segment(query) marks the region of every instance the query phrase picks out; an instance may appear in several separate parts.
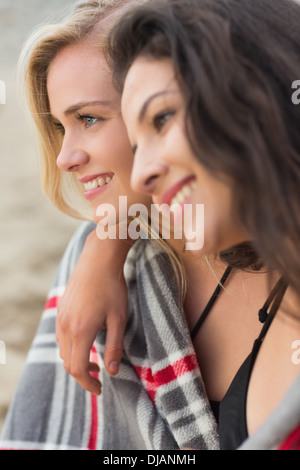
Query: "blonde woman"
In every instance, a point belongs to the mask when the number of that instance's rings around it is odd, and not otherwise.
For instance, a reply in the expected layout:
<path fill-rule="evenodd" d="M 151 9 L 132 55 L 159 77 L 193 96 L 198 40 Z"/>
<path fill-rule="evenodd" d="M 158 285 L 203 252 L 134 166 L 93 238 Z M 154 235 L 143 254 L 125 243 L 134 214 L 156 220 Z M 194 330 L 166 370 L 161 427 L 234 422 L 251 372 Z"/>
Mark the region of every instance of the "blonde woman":
<path fill-rule="evenodd" d="M 132 155 L 119 109 L 119 98 L 113 88 L 101 49 L 110 26 L 120 12 L 128 7 L 128 2 L 110 0 L 102 2 L 88 2 L 80 4 L 65 24 L 47 26 L 37 33 L 24 50 L 21 62 L 25 64 L 25 88 L 30 111 L 38 131 L 41 146 L 41 174 L 43 187 L 47 195 L 60 210 L 73 217 L 97 221 L 96 213 L 98 205 L 108 203 L 117 208 L 119 195 L 127 195 L 129 205 L 139 201 L 148 204 L 149 198 L 136 196 L 129 187 L 129 183 Z M 58 315 L 57 340 L 67 321 L 68 297 L 72 298 L 73 337 L 68 340 L 66 335 L 60 345 L 60 352 L 67 370 L 80 378 L 80 383 L 91 392 L 100 393 L 100 382 L 89 373 L 94 371 L 95 365 L 89 362 L 89 354 L 94 338 L 77 334 L 75 305 L 81 313 L 77 322 L 82 324 L 88 298 L 84 298 L 85 288 L 95 274 L 96 269 L 102 281 L 94 297 L 99 298 L 94 328 L 107 327 L 107 343 L 105 361 L 107 372 L 116 374 L 122 353 L 122 337 L 126 323 L 126 294 L 122 270 L 130 244 L 126 241 L 115 242 L 110 240 L 99 242 L 95 230 L 88 237 L 82 258 L 88 260 L 90 256 L 101 255 L 101 263 L 90 263 L 88 272 L 83 273 L 84 267 L 80 260 L 68 284 L 67 295 L 60 300 L 61 315 Z M 52 76 L 52 65 L 60 60 L 59 55 L 69 45 L 69 49 L 57 66 L 58 90 L 53 92 L 68 120 L 58 124 L 49 104 L 49 81 Z M 86 160 L 80 169 L 66 166 L 66 154 L 69 159 L 78 157 L 81 163 Z M 82 70 L 86 75 L 89 71 L 94 81 L 94 87 L 82 84 Z M 80 271 L 81 296 L 77 295 L 76 271 Z M 112 294 L 116 289 L 121 292 L 114 303 Z M 97 189 L 85 189 L 96 183 Z M 85 65 L 81 56 L 88 56 Z M 75 76 L 76 65 L 78 72 Z M 90 316 L 89 323 L 93 324 Z"/>
<path fill-rule="evenodd" d="M 139 202 L 147 207 L 150 198 L 135 194 L 129 186 L 133 156 L 121 115 L 120 98 L 113 86 L 110 71 L 103 54 L 103 44 L 111 27 L 125 10 L 141 2 L 137 1 L 108 0 L 81 2 L 64 23 L 44 28 L 36 34 L 25 55 L 25 70 L 27 98 L 41 140 L 42 176 L 45 192 L 59 208 L 70 215 L 92 220 L 83 224 L 71 241 L 65 253 L 48 297 L 37 335 L 30 351 L 25 369 L 5 423 L 1 444 L 2 449 L 174 449 L 190 446 L 206 449 L 218 449 L 218 440 L 215 420 L 210 409 L 190 340 L 187 326 L 183 320 L 175 275 L 168 256 L 155 241 L 145 240 L 136 243 L 125 263 L 125 277 L 128 288 L 128 321 L 126 325 L 126 291 L 120 270 L 130 247 L 127 240 L 98 240 L 95 230 L 98 206 L 109 203 L 117 209 L 119 197 L 126 195 L 129 205 Z M 59 299 L 61 313 L 57 316 Z"/>

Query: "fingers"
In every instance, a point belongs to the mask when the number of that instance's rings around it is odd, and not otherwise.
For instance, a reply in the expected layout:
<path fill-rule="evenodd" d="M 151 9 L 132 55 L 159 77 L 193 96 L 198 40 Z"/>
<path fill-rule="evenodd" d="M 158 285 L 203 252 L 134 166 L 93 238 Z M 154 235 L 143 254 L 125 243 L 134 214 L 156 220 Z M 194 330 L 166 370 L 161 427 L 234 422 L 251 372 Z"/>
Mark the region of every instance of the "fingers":
<path fill-rule="evenodd" d="M 99 395 L 101 392 L 101 383 L 97 376 L 100 370 L 99 365 L 90 360 L 90 353 L 93 342 L 93 334 L 79 328 L 74 325 L 70 329 L 68 321 L 64 322 L 61 316 L 56 321 L 56 336 L 59 346 L 60 356 L 64 363 L 64 368 L 84 389 L 94 394 Z"/>
<path fill-rule="evenodd" d="M 96 395 L 101 395 L 101 384 L 98 375 L 100 371 L 99 365 L 97 363 L 90 361 L 90 354 L 91 346 L 89 342 L 82 341 L 82 342 L 73 345 L 72 349 L 70 370 L 67 370 L 81 386 L 86 390 Z"/>
<path fill-rule="evenodd" d="M 98 396 L 101 392 L 101 384 L 97 375 L 99 372 L 99 368 L 90 357 L 90 352 L 98 330 L 101 326 L 96 327 L 90 323 L 88 325 L 80 320 L 76 322 L 76 318 L 71 317 L 71 322 L 68 315 L 58 314 L 56 325 L 56 336 L 59 344 L 60 356 L 64 362 L 64 367 L 67 372 L 74 377 L 77 382 L 86 390 Z M 123 341 L 127 320 L 127 312 L 123 312 L 119 309 L 119 313 L 111 312 L 107 314 L 106 323 L 107 334 L 104 355 L 104 360 L 106 371 L 113 376 L 118 373 L 123 351 Z"/>
<path fill-rule="evenodd" d="M 126 326 L 127 316 L 128 315 L 124 314 L 114 315 L 109 316 L 107 320 L 107 329 L 106 342 L 104 356 L 104 360 L 106 371 L 111 375 L 115 375 L 118 373 L 121 360 L 123 352 L 123 344 L 124 334 Z"/>
<path fill-rule="evenodd" d="M 62 351 L 61 356 L 64 362 L 64 368 L 84 389 L 96 395 L 101 395 L 101 383 L 98 377 L 100 371 L 100 367 L 97 363 L 90 361 L 90 344 L 83 341 L 84 342 L 74 343 L 68 348 L 66 356 Z"/>

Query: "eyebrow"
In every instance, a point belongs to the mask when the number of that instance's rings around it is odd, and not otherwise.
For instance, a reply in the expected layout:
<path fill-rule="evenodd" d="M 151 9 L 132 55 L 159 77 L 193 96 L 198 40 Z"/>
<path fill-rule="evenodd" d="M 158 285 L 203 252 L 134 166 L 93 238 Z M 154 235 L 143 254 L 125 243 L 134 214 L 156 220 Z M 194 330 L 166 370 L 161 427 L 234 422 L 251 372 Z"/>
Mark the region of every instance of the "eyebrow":
<path fill-rule="evenodd" d="M 138 119 L 141 124 L 143 121 L 148 108 L 152 101 L 157 98 L 164 95 L 176 93 L 176 91 L 174 90 L 165 90 L 156 93 L 150 96 L 143 104 L 139 113 Z"/>
<path fill-rule="evenodd" d="M 93 101 L 88 101 L 80 102 L 76 104 L 69 107 L 64 113 L 67 116 L 73 114 L 79 110 L 80 109 L 87 106 L 103 106 L 107 107 L 111 106 L 111 101 L 109 100 L 97 100 Z"/>

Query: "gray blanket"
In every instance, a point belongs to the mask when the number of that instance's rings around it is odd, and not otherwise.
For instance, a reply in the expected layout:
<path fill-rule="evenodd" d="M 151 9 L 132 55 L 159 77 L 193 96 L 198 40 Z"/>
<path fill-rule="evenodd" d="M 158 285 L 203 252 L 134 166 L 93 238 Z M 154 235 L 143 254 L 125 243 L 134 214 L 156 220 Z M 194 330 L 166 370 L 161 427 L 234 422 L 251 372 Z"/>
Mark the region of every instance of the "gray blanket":
<path fill-rule="evenodd" d="M 1 445 L 1 449 L 55 449 L 154 450 L 186 448 L 203 449 L 219 449 L 217 427 L 208 402 L 184 317 L 176 299 L 177 295 L 175 280 L 165 255 L 155 242 L 145 240 L 137 242 L 128 257 L 125 268 L 129 301 L 129 316 L 124 342 L 124 352 L 119 374 L 112 378 L 105 372 L 102 362 L 105 339 L 105 331 L 99 332 L 92 354 L 100 360 L 103 391 L 99 398 L 85 391 L 65 371 L 58 353 L 58 346 L 55 340 L 55 322 L 57 299 L 61 296 L 82 249 L 86 236 L 94 228 L 94 224 L 84 224 L 75 235 L 66 251 L 47 301 L 38 331 L 29 353 L 25 369 L 6 420 Z"/>
<path fill-rule="evenodd" d="M 83 390 L 71 376 L 66 373 L 59 357 L 55 334 L 56 305 L 82 250 L 86 237 L 95 226 L 85 222 L 72 239 L 66 251 L 49 294 L 37 333 L 29 353 L 25 368 L 5 423 L 0 449 L 83 450 L 171 450 L 183 448 L 190 448 L 202 450 L 219 449 L 217 427 L 209 405 L 184 316 L 177 301 L 177 286 L 166 256 L 154 241 L 138 241 L 130 252 L 125 267 L 129 301 L 128 322 L 124 340 L 124 352 L 119 373 L 116 377 L 111 377 L 105 372 L 102 360 L 105 342 L 105 331 L 99 332 L 92 351 L 93 359 L 98 360 L 101 366 L 102 395 L 97 397 Z M 290 432 L 300 424 L 300 376 L 280 405 L 261 428 L 242 445 L 241 450 L 276 449 Z"/>

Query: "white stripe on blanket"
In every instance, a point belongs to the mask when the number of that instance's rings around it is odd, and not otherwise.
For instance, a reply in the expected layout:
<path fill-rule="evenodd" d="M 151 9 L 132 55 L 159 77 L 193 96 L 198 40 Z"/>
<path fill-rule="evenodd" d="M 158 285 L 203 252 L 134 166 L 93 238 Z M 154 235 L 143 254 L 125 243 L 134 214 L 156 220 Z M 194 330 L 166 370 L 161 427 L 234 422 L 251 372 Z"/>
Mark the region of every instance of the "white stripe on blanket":
<path fill-rule="evenodd" d="M 174 281 L 174 276 L 166 255 L 154 241 L 138 241 L 130 252 L 124 270 L 128 287 L 128 323 L 124 339 L 124 350 L 120 371 L 116 377 L 109 376 L 103 368 L 103 355 L 105 343 L 105 331 L 99 332 L 95 343 L 101 358 L 101 378 L 103 385 L 102 395 L 97 398 L 85 391 L 64 370 L 55 339 L 56 299 L 61 296 L 83 248 L 87 236 L 96 226 L 88 223 L 82 225 L 69 244 L 60 265 L 47 299 L 46 306 L 17 391 L 5 423 L 1 448 L 42 449 L 77 449 L 130 450 L 141 449 L 156 450 L 185 448 L 206 449 L 218 449 L 219 445 L 216 424 L 204 388 L 186 323 L 177 300 L 178 296 Z"/>

